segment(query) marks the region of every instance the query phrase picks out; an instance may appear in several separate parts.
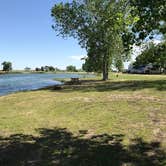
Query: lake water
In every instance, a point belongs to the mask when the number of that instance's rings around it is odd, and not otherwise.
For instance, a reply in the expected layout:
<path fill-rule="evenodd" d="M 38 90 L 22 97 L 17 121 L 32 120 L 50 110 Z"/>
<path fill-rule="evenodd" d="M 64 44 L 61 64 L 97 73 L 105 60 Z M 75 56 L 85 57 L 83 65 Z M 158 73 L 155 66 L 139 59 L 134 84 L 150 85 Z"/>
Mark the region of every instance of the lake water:
<path fill-rule="evenodd" d="M 1 74 L 0 77 L 0 96 L 8 94 L 15 92 L 27 90 L 33 90 L 48 86 L 62 84 L 61 82 L 53 80 L 53 79 L 58 78 L 63 78 L 80 77 L 78 78 L 85 77 L 90 77 L 90 75 L 69 74 Z"/>

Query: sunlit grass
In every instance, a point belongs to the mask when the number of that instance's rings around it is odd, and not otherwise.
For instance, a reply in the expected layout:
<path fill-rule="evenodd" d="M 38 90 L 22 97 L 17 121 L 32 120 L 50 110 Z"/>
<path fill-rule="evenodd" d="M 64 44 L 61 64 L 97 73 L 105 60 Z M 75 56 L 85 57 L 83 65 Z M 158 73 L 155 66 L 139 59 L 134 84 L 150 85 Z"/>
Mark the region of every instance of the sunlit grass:
<path fill-rule="evenodd" d="M 159 139 L 164 140 L 166 128 L 164 124 L 165 123 L 166 115 L 165 111 L 166 109 L 165 99 L 166 95 L 165 86 L 166 77 L 157 75 L 153 76 L 143 75 L 137 75 L 117 74 L 110 74 L 110 80 L 106 82 L 98 81 L 97 80 L 92 82 L 88 81 L 78 85 L 66 85 L 60 90 L 51 90 L 51 89 L 27 92 L 22 92 L 6 96 L 0 97 L 0 135 L 9 135 L 12 133 L 23 133 L 36 134 L 36 129 L 45 127 L 49 128 L 56 127 L 60 127 L 67 128 L 71 131 L 77 134 L 79 130 L 87 130 L 94 134 L 105 133 L 113 134 L 114 133 L 123 133 L 126 138 L 126 142 L 135 137 L 141 137 L 148 140 Z M 156 132 L 158 128 L 158 133 L 163 135 L 159 138 Z M 159 122 L 157 124 L 153 123 L 156 118 Z M 147 86 L 145 81 L 150 81 Z M 140 82 L 134 82 L 139 80 Z"/>
<path fill-rule="evenodd" d="M 86 163 L 103 163 L 100 165 L 109 165 L 116 162 L 115 166 L 120 161 L 125 164 L 130 166 L 130 163 L 126 164 L 127 160 L 133 163 L 141 163 L 144 165 L 153 165 L 155 162 L 163 166 L 165 161 L 163 149 L 166 149 L 166 76 L 156 75 L 139 75 L 117 74 L 110 74 L 110 80 L 105 82 L 101 81 L 101 77 L 97 76 L 96 78 L 82 79 L 80 84 L 65 84 L 60 87 L 49 87 L 41 90 L 25 92 L 20 92 L 0 97 L 0 164 L 9 163 L 18 165 L 24 163 L 31 164 L 32 160 L 37 165 L 51 165 L 55 162 L 63 163 L 73 166 L 82 163 L 86 160 Z"/>

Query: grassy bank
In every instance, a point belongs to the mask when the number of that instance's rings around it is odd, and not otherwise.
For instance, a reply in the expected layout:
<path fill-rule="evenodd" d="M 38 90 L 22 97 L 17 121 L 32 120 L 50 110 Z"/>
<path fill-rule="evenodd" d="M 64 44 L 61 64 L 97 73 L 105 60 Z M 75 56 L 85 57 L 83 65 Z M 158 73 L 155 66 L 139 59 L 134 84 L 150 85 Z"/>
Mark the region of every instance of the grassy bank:
<path fill-rule="evenodd" d="M 60 88 L 54 87 L 36 91 L 26 92 L 22 92 L 6 96 L 0 97 L 0 165 L 32 165 L 72 165 L 94 166 L 98 165 L 109 166 L 124 166 L 161 165 L 165 166 L 166 134 L 166 76 L 158 75 L 143 75 L 111 74 L 109 81 L 105 82 L 99 80 L 99 78 L 94 79 L 82 80 L 81 84 L 77 85 L 64 85 Z"/>

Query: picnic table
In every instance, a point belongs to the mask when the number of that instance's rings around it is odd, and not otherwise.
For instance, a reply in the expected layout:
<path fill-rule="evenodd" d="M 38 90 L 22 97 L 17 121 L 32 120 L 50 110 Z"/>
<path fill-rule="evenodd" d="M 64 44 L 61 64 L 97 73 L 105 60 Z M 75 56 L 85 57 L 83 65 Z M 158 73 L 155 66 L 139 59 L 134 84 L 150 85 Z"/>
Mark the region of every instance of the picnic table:
<path fill-rule="evenodd" d="M 80 82 L 79 77 L 72 77 L 71 80 L 72 83 L 79 83 Z"/>

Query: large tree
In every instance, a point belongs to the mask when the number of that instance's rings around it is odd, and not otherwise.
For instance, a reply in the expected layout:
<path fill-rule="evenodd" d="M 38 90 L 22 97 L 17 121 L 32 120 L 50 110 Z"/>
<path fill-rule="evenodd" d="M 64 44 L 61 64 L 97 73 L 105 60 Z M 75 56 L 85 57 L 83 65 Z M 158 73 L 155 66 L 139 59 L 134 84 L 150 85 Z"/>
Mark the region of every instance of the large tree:
<path fill-rule="evenodd" d="M 123 47 L 123 41 L 122 41 L 125 29 L 129 23 L 130 25 L 130 20 L 126 11 L 128 11 L 128 6 L 127 8 L 126 0 L 118 0 L 120 1 L 115 0 L 109 1 L 111 0 L 97 0 L 93 1 L 89 0 L 74 0 L 70 3 L 62 3 L 56 4 L 52 9 L 52 16 L 54 19 L 55 23 L 53 26 L 54 29 L 60 33 L 58 34 L 64 36 L 62 37 L 70 36 L 78 39 L 79 43 L 82 47 L 86 48 L 88 55 L 85 66 L 86 68 L 90 66 L 93 71 L 103 71 L 103 80 L 108 80 L 108 72 L 110 67 L 117 55 L 124 57 L 121 59 L 125 59 L 126 57 L 125 51 Z"/>

